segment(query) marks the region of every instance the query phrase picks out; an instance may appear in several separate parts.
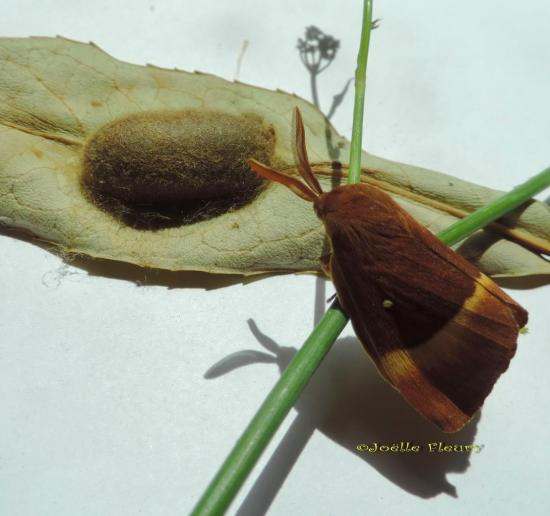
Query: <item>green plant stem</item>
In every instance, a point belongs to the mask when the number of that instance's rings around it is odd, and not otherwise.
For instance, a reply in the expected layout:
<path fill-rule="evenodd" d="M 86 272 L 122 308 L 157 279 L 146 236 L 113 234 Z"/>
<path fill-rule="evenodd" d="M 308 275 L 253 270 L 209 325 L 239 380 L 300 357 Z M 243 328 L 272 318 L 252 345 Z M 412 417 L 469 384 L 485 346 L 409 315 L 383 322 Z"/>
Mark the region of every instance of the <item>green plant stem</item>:
<path fill-rule="evenodd" d="M 274 387 L 238 441 L 192 513 L 195 516 L 211 516 L 223 514 L 274 434 L 296 401 L 334 342 L 348 322 L 348 318 L 336 301 L 335 301 L 289 364 Z M 482 227 L 504 215 L 550 185 L 550 167 L 523 184 L 440 232 L 438 236 L 444 243 L 451 245 L 467 237 Z"/>
<path fill-rule="evenodd" d="M 372 27 L 372 0 L 365 0 L 364 4 L 360 46 L 357 59 L 357 65 L 355 73 L 355 90 L 353 116 L 352 136 L 350 150 L 350 155 L 348 173 L 348 184 L 359 183 L 361 172 L 362 139 L 363 125 L 364 103 L 366 83 L 366 74 L 371 27 Z"/>
<path fill-rule="evenodd" d="M 336 300 L 327 311 L 302 347 L 296 354 L 234 447 L 192 512 L 192 516 L 217 516 L 224 513 L 274 434 L 298 398 L 311 377 L 337 337 L 347 324 L 348 319 Z M 364 0 L 360 47 L 358 55 L 355 77 L 355 94 L 348 184 L 360 182 L 362 146 L 362 132 L 367 63 L 372 19 L 372 0 Z"/>
<path fill-rule="evenodd" d="M 315 328 L 300 350 L 296 354 L 283 373 L 238 441 L 192 513 L 195 516 L 216 516 L 224 513 L 274 434 L 294 404 L 333 343 L 346 325 L 348 319 L 341 309 L 332 305 L 324 315 L 320 323 Z"/>
<path fill-rule="evenodd" d="M 514 209 L 539 192 L 550 186 L 550 167 L 549 167 L 522 184 L 516 187 L 508 193 L 500 197 L 480 208 L 467 217 L 461 220 L 441 231 L 437 236 L 449 246 L 464 238 L 463 233 L 463 226 L 467 226 L 470 234 L 500 217 L 505 213 Z"/>

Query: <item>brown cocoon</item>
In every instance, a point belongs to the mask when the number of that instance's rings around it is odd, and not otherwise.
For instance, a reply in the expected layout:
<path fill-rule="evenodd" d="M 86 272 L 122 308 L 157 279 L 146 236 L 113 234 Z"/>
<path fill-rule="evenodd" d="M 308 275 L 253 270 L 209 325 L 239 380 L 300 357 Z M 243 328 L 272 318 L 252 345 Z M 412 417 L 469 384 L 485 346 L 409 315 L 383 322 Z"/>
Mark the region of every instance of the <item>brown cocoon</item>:
<path fill-rule="evenodd" d="M 158 229 L 197 222 L 242 206 L 253 199 L 263 184 L 262 180 L 249 170 L 245 160 L 252 157 L 268 163 L 272 161 L 275 143 L 275 130 L 256 114 L 234 115 L 212 110 L 189 109 L 180 111 L 163 111 L 132 114 L 109 124 L 98 130 L 88 141 L 84 149 L 82 187 L 88 199 L 126 224 L 139 229 Z"/>

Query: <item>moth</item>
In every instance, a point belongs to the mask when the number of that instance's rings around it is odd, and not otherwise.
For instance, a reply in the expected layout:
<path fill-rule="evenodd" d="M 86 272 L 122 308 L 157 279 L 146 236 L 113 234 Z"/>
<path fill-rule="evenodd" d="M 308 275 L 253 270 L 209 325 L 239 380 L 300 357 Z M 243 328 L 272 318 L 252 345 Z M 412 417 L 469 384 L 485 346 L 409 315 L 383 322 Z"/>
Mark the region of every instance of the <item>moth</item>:
<path fill-rule="evenodd" d="M 283 184 L 302 199 L 312 203 L 316 214 L 323 221 L 331 252 L 321 259 L 323 268 L 334 283 L 339 303 L 350 318 L 355 332 L 382 375 L 415 409 L 445 432 L 457 432 L 467 423 L 481 406 L 501 374 L 507 369 L 515 351 L 519 330 L 526 325 L 528 316 L 526 311 L 477 268 L 452 250 L 414 219 L 387 194 L 378 188 L 365 184 L 339 186 L 328 192 L 323 191 L 309 164 L 306 148 L 304 127 L 300 112 L 295 108 L 296 130 L 295 141 L 296 167 L 302 179 L 271 168 L 253 159 L 247 161 L 251 169 L 261 177 Z"/>

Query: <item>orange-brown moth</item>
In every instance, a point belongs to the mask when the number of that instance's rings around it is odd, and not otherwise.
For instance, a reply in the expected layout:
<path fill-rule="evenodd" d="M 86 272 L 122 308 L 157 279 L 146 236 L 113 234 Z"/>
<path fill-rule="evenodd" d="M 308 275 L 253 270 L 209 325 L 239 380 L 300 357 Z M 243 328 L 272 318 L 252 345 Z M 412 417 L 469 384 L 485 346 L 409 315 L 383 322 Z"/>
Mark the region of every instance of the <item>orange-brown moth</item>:
<path fill-rule="evenodd" d="M 296 166 L 303 181 L 253 160 L 247 162 L 259 176 L 281 183 L 305 200 L 312 202 L 316 213 L 324 224 L 331 249 L 330 254 L 322 259 L 323 269 L 333 280 L 340 304 L 350 318 L 355 332 L 382 375 L 414 408 L 446 432 L 457 432 L 472 418 L 492 389 L 497 379 L 507 368 L 515 352 L 518 332 L 527 322 L 528 313 L 478 269 L 448 247 L 413 218 L 382 190 L 366 184 L 344 185 L 324 193 L 308 162 L 303 124 L 299 111 L 296 107 Z"/>

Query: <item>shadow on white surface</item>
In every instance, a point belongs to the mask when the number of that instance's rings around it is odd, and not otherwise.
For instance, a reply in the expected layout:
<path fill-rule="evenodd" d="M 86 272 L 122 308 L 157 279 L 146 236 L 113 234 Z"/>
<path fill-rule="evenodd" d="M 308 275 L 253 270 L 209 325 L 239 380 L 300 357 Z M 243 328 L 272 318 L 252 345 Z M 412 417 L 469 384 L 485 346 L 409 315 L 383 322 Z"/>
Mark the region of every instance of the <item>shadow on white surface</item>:
<path fill-rule="evenodd" d="M 470 453 L 431 453 L 427 451 L 426 443 L 472 444 L 475 437 L 479 415 L 461 431 L 455 434 L 445 434 L 421 416 L 401 398 L 399 394 L 382 379 L 357 339 L 347 337 L 337 341 L 317 371 L 295 406 L 298 414 L 237 512 L 241 516 L 265 514 L 312 435 L 317 430 L 374 468 L 392 482 L 408 493 L 426 499 L 445 493 L 454 497 L 458 496 L 455 487 L 446 479 L 447 473 L 462 473 L 468 469 Z M 264 362 L 276 363 L 282 372 L 296 352 L 296 348 L 280 346 L 260 331 L 253 320 L 249 320 L 250 328 L 260 344 L 272 354 L 249 351 L 231 356 L 211 368 L 205 376 L 210 379 L 226 374 L 234 369 L 251 363 Z M 397 443 L 403 441 L 424 446 L 420 453 L 365 453 L 356 451 L 357 444 L 378 442 L 382 444 Z"/>

